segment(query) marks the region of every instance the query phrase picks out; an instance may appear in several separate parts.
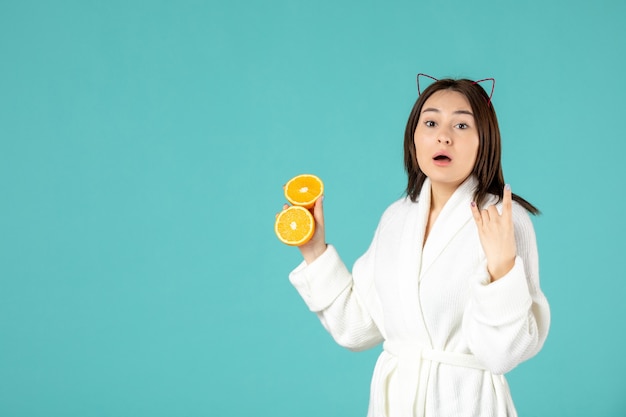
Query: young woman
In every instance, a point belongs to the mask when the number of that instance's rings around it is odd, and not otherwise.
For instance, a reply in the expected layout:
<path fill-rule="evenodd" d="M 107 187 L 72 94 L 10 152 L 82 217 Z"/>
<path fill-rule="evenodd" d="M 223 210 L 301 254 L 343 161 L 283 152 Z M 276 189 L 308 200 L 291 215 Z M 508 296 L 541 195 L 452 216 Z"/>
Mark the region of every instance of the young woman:
<path fill-rule="evenodd" d="M 408 176 L 407 197 L 393 203 L 383 214 L 369 249 L 355 264 L 351 273 L 341 260 L 333 246 L 325 243 L 323 199 L 318 200 L 313 210 L 317 225 L 314 238 L 299 248 L 305 260 L 290 275 L 290 280 L 310 308 L 339 344 L 353 350 L 367 349 L 383 342 L 383 350 L 376 364 L 372 380 L 368 417 L 449 416 L 517 416 L 504 374 L 539 352 L 547 336 L 550 320 L 549 306 L 540 288 L 536 239 L 528 212 L 537 214 L 538 210 L 505 186 L 501 165 L 500 132 L 490 97 L 478 83 L 465 79 L 443 79 L 433 83 L 419 96 L 409 116 L 404 139 L 405 165 Z"/>

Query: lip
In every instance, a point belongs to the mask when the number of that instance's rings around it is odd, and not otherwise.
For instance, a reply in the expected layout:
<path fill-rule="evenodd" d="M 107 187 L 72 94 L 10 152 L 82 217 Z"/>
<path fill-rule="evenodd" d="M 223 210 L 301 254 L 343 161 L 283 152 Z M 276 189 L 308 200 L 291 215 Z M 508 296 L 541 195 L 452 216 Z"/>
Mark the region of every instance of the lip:
<path fill-rule="evenodd" d="M 446 152 L 445 151 L 441 151 L 436 153 L 435 153 L 432 158 L 434 164 L 438 166 L 446 166 L 450 165 L 452 161 L 452 157 Z M 447 158 L 448 159 L 437 159 L 435 158 L 442 156 L 443 156 Z"/>

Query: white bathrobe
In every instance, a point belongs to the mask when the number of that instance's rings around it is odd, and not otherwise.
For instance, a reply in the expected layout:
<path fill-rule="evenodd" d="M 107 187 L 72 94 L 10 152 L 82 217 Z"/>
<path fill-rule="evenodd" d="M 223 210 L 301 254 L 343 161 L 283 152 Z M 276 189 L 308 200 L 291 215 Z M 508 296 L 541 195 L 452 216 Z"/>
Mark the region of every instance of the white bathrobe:
<path fill-rule="evenodd" d="M 406 198 L 393 203 L 384 213 L 368 250 L 355 264 L 351 275 L 331 244 L 321 256 L 309 265 L 303 262 L 290 275 L 290 280 L 311 310 L 317 314 L 325 327 L 339 344 L 353 350 L 363 350 L 384 342 L 382 352 L 376 364 L 371 384 L 369 417 L 402 417 L 417 416 L 440 417 L 517 416 L 504 374 L 536 354 L 541 348 L 548 333 L 550 314 L 548 303 L 539 286 L 538 259 L 535 234 L 529 215 L 518 203 L 512 203 L 517 255 L 513 269 L 500 279 L 491 284 L 484 255 L 470 207 L 476 183 L 471 176 L 455 192 L 441 211 L 423 247 L 422 243 L 430 207 L 430 181 L 425 181 L 418 203 Z M 495 202 L 493 195 L 488 204 Z"/>

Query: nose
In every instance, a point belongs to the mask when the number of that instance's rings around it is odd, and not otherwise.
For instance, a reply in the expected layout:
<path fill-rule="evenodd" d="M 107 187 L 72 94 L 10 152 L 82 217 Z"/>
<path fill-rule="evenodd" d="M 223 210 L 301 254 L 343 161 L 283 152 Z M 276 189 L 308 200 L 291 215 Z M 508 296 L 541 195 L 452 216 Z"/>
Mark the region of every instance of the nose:
<path fill-rule="evenodd" d="M 452 128 L 445 126 L 440 126 L 438 130 L 437 128 L 436 134 L 437 142 L 440 144 L 449 145 L 447 146 L 452 145 L 453 142 L 452 139 L 454 135 L 454 132 Z"/>

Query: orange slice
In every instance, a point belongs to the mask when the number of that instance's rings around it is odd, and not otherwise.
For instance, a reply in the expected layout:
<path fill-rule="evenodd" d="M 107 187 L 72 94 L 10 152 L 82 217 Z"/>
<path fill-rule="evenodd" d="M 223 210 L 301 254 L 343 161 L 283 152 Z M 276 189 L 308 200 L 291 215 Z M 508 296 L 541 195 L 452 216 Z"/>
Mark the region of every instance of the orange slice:
<path fill-rule="evenodd" d="M 275 221 L 275 232 L 281 242 L 291 246 L 301 246 L 310 240 L 314 233 L 315 229 L 315 222 L 313 216 L 309 210 L 303 207 L 297 206 L 292 206 L 280 212 Z"/>
<path fill-rule="evenodd" d="M 311 208 L 314 206 L 315 202 L 324 192 L 324 186 L 322 181 L 317 176 L 309 174 L 302 174 L 295 177 L 288 181 L 284 188 L 285 197 L 291 204 L 307 208 Z"/>

